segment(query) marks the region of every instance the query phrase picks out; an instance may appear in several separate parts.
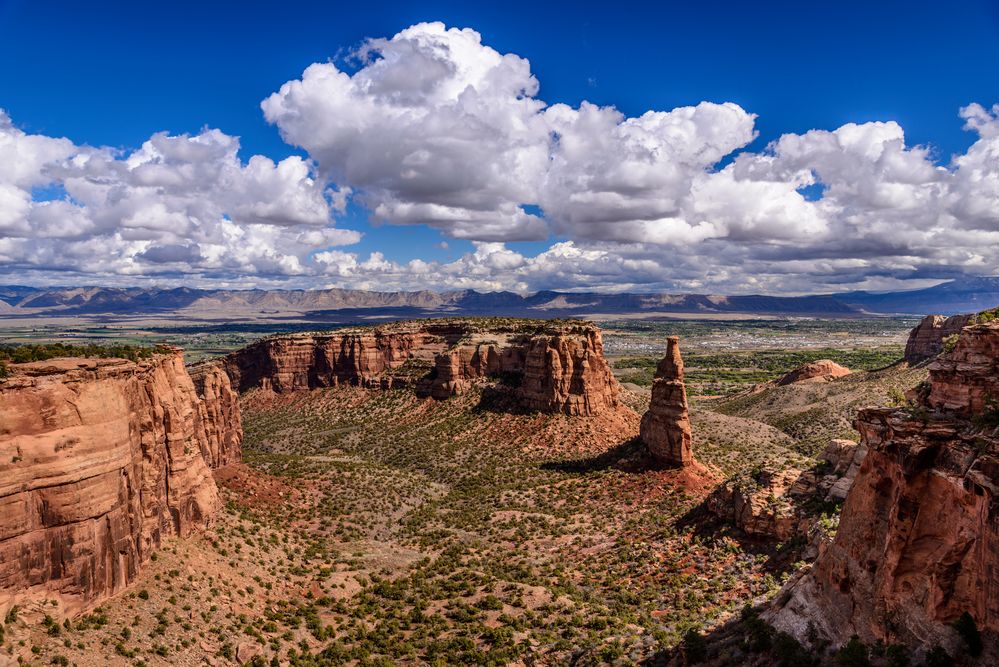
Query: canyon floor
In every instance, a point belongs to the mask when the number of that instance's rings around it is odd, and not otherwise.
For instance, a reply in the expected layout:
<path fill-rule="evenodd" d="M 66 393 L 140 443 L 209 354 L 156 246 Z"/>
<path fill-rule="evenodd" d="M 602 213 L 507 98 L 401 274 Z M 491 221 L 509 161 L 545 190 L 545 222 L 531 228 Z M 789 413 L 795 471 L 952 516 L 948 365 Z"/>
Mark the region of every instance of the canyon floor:
<path fill-rule="evenodd" d="M 901 351 L 891 333 L 843 345 L 841 336 L 819 336 L 813 345 L 780 347 L 780 341 L 718 350 L 707 335 L 691 344 L 692 414 L 695 453 L 704 468 L 682 471 L 655 467 L 638 441 L 638 417 L 649 401 L 643 373 L 661 341 L 658 325 L 642 336 L 607 334 L 629 409 L 591 418 L 515 413 L 477 390 L 441 403 L 418 397 L 405 388 L 385 391 L 345 387 L 281 395 L 256 390 L 243 397 L 244 462 L 216 471 L 227 505 L 213 529 L 202 537 L 168 542 L 135 586 L 65 626 L 51 621 L 43 604 L 22 608 L 5 621 L 4 658 L 38 664 L 121 665 L 330 664 L 628 664 L 661 661 L 689 630 L 710 629 L 736 618 L 746 605 L 770 596 L 803 564 L 805 542 L 752 539 L 705 511 L 705 499 L 722 480 L 740 473 L 811 467 L 830 438 L 856 438 L 849 424 L 858 407 L 893 404 L 926 373 L 900 364 L 827 382 L 750 389 L 807 357 L 844 355 L 844 359 L 875 370 Z M 721 660 L 734 665 L 752 662 L 740 644 Z M 756 336 L 764 325 L 757 324 L 727 331 Z M 826 507 L 827 521 L 834 527 L 837 507 Z"/>

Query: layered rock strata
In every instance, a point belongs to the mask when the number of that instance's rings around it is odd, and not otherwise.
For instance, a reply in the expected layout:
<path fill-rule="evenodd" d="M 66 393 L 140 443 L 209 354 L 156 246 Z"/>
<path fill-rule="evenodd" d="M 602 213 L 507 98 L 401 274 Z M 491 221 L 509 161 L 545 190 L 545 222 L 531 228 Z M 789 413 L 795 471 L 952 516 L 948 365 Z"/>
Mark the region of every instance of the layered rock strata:
<path fill-rule="evenodd" d="M 945 339 L 960 332 L 963 327 L 973 323 L 975 315 L 958 315 L 947 317 L 940 315 L 928 315 L 909 334 L 904 353 L 904 359 L 911 364 L 917 364 L 937 356 L 943 351 Z"/>
<path fill-rule="evenodd" d="M 242 392 L 255 387 L 280 392 L 335 386 L 345 383 L 375 388 L 409 386 L 438 400 L 467 392 L 474 384 L 488 380 L 503 383 L 523 409 L 588 416 L 620 406 L 618 385 L 603 354 L 601 335 L 597 326 L 583 322 L 539 322 L 510 320 L 499 322 L 472 319 L 456 320 L 413 322 L 319 334 L 305 334 L 268 338 L 230 355 L 222 362 L 233 386 Z"/>
<path fill-rule="evenodd" d="M 207 371 L 200 377 L 207 396 L 202 400 L 184 365 L 180 350 L 137 362 L 118 359 L 59 359 L 12 366 L 13 376 L 0 383 L 0 614 L 22 600 L 45 598 L 59 601 L 59 612 L 73 615 L 129 585 L 166 535 L 186 536 L 208 524 L 221 503 L 210 467 L 239 458 L 239 412 L 222 373 Z"/>
<path fill-rule="evenodd" d="M 674 336 L 667 339 L 666 355 L 658 364 L 653 383 L 650 404 L 647 412 L 641 418 L 640 437 L 653 457 L 667 465 L 685 466 L 693 463 L 692 436 L 684 378 L 684 367 L 679 348 L 679 338 Z"/>
<path fill-rule="evenodd" d="M 238 393 L 232 387 L 228 376 L 221 364 L 216 362 L 207 362 L 188 367 L 188 371 L 200 399 L 199 412 L 206 436 L 203 452 L 206 461 L 212 469 L 242 461 L 241 448 L 243 436 L 239 397 Z"/>
<path fill-rule="evenodd" d="M 872 408 L 860 411 L 855 424 L 868 451 L 844 506 L 837 535 L 811 569 L 787 586 L 767 615 L 776 626 L 804 640 L 817 635 L 841 644 L 854 634 L 868 642 L 904 643 L 925 648 L 939 644 L 953 653 L 961 646 L 950 624 L 967 611 L 987 638 L 999 630 L 999 442 L 997 414 L 989 400 L 999 388 L 999 325 L 977 325 L 963 329 L 954 349 L 929 366 L 930 383 L 919 392 L 919 404 L 907 409 Z"/>
<path fill-rule="evenodd" d="M 707 509 L 715 515 L 727 520 L 748 535 L 783 541 L 796 536 L 805 536 L 811 533 L 818 520 L 812 501 L 839 501 L 845 498 L 857 475 L 867 451 L 867 446 L 847 440 L 836 439 L 830 442 L 822 456 L 821 465 L 812 469 L 789 468 L 777 471 L 762 470 L 754 475 L 733 478 L 725 481 L 708 498 Z"/>

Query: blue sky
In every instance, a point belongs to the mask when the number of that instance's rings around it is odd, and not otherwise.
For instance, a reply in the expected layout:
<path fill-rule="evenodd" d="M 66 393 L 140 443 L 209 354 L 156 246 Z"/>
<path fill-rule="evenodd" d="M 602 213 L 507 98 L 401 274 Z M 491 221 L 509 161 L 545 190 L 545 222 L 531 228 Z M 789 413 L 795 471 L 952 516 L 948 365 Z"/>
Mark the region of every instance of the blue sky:
<path fill-rule="evenodd" d="M 739 151 L 761 151 L 781 134 L 834 129 L 848 122 L 895 121 L 904 128 L 907 146 L 927 145 L 938 164 L 969 149 L 977 136 L 962 129 L 957 109 L 976 101 L 987 108 L 999 100 L 999 2 L 653 3 L 627 5 L 602 2 L 405 3 L 381 2 L 367 7 L 329 3 L 175 2 L 166 4 L 0 1 L 0 106 L 24 133 L 69 138 L 77 144 L 134 149 L 156 132 L 196 134 L 207 126 L 240 137 L 243 160 L 257 153 L 279 159 L 309 152 L 284 142 L 274 124 L 266 122 L 259 103 L 312 64 L 331 60 L 347 73 L 359 67 L 345 56 L 371 38 L 387 37 L 424 20 L 475 29 L 493 50 L 523 57 L 540 83 L 539 100 L 577 107 L 583 100 L 615 107 L 627 117 L 704 102 L 732 102 L 754 115 L 758 137 Z M 351 251 L 364 255 L 376 249 L 391 260 L 451 260 L 473 249 L 468 239 L 452 238 L 426 226 L 369 225 L 367 211 L 355 201 L 336 224 L 365 233 Z M 554 229 L 547 240 L 512 241 L 508 247 L 529 257 L 572 235 Z"/>

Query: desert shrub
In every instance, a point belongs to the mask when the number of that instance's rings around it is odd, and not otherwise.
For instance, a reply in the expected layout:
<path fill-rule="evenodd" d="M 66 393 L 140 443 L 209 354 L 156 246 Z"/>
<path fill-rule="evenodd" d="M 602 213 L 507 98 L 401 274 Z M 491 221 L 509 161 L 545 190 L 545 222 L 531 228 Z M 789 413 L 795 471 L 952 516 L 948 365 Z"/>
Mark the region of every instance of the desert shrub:
<path fill-rule="evenodd" d="M 797 639 L 785 632 L 778 632 L 773 638 L 773 643 L 772 653 L 780 667 L 816 667 L 819 663 L 818 659 L 811 654 Z"/>
<path fill-rule="evenodd" d="M 857 635 L 853 635 L 850 639 L 840 650 L 836 656 L 836 663 L 844 667 L 869 667 L 871 664 L 869 657 L 869 652 L 867 646 L 861 641 Z"/>
<path fill-rule="evenodd" d="M 950 655 L 940 646 L 936 646 L 929 651 L 925 658 L 923 663 L 924 667 L 952 667 L 954 662 Z"/>
<path fill-rule="evenodd" d="M 966 611 L 954 622 L 953 627 L 964 640 L 968 654 L 973 657 L 979 657 L 983 650 L 983 644 L 982 639 L 976 624 L 972 616 Z"/>
<path fill-rule="evenodd" d="M 986 310 L 979 313 L 973 318 L 974 323 L 983 324 L 999 319 L 999 307 Z"/>
<path fill-rule="evenodd" d="M 750 606 L 745 606 L 741 614 L 741 622 L 746 634 L 750 650 L 758 652 L 771 649 L 772 637 L 772 629 L 766 622 L 759 618 L 758 612 Z"/>
<path fill-rule="evenodd" d="M 911 664 L 908 650 L 904 645 L 894 644 L 887 647 L 885 654 L 887 664 L 891 667 L 907 667 Z"/>
<path fill-rule="evenodd" d="M 73 345 L 61 343 L 6 345 L 0 347 L 0 363 L 23 363 L 46 360 L 61 357 L 110 358 L 124 358 L 133 361 L 150 357 L 157 353 L 164 351 L 162 347 L 141 346 L 120 344 L 114 345 L 99 345 L 95 344 Z"/>
<path fill-rule="evenodd" d="M 685 634 L 683 640 L 683 646 L 685 659 L 687 664 L 697 664 L 704 661 L 707 657 L 707 644 L 703 636 L 695 629 L 690 629 Z"/>

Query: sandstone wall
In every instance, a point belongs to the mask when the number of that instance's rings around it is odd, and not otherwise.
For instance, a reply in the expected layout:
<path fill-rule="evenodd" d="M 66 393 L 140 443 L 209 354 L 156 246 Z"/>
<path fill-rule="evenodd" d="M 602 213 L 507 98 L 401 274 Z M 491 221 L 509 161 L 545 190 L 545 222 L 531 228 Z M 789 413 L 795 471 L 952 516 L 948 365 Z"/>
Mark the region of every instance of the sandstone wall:
<path fill-rule="evenodd" d="M 839 644 L 855 633 L 868 642 L 876 640 L 927 647 L 939 644 L 955 652 L 959 643 L 949 625 L 964 612 L 970 613 L 981 631 L 999 632 L 999 495 L 999 445 L 994 417 L 982 409 L 995 382 L 996 356 L 999 351 L 999 325 L 977 325 L 964 330 L 955 350 L 930 366 L 930 390 L 922 393 L 923 405 L 913 409 L 872 408 L 860 411 L 855 424 L 868 451 L 846 500 L 836 537 L 808 572 L 788 586 L 778 598 L 769 616 L 776 626 L 806 640 L 810 626 Z"/>
<path fill-rule="evenodd" d="M 446 350 L 444 339 L 419 329 L 387 332 L 376 329 L 359 332 L 290 335 L 265 339 L 229 355 L 223 363 L 233 385 L 240 392 L 257 387 L 269 389 L 279 393 L 348 383 L 366 386 L 389 386 L 396 378 L 394 372 L 410 359 L 421 359 L 431 363 L 435 353 Z"/>
<path fill-rule="evenodd" d="M 909 334 L 903 358 L 911 364 L 919 363 L 936 356 L 943 351 L 943 342 L 945 338 L 957 333 L 973 319 L 974 315 L 957 315 L 949 317 L 938 315 L 931 315 L 924 318 Z"/>
<path fill-rule="evenodd" d="M 212 398 L 202 401 L 178 351 L 136 363 L 118 359 L 59 359 L 15 366 L 13 376 L 0 384 L 0 614 L 21 600 L 39 598 L 58 599 L 61 613 L 74 614 L 129 585 L 165 535 L 185 536 L 207 525 L 221 504 L 210 466 L 238 458 L 238 422 L 220 426 L 213 421 L 223 415 L 238 421 L 238 409 L 233 413 L 231 392 L 225 396 L 225 382 L 216 373 L 202 376 Z"/>
<path fill-rule="evenodd" d="M 344 382 L 378 389 L 406 385 L 436 399 L 444 399 L 467 391 L 475 383 L 488 379 L 506 381 L 518 405 L 528 410 L 575 415 L 591 415 L 619 407 L 619 387 L 604 356 L 600 329 L 587 323 L 521 325 L 464 320 L 401 323 L 373 328 L 329 333 L 282 336 L 264 340 L 232 354 L 222 362 L 233 386 L 242 392 L 255 387 L 280 392 L 335 386 Z"/>
<path fill-rule="evenodd" d="M 222 364 L 215 362 L 207 362 L 188 367 L 188 371 L 200 400 L 199 413 L 205 432 L 203 456 L 212 469 L 242 461 L 241 448 L 243 436 L 239 399 L 239 395 L 233 388 Z"/>

